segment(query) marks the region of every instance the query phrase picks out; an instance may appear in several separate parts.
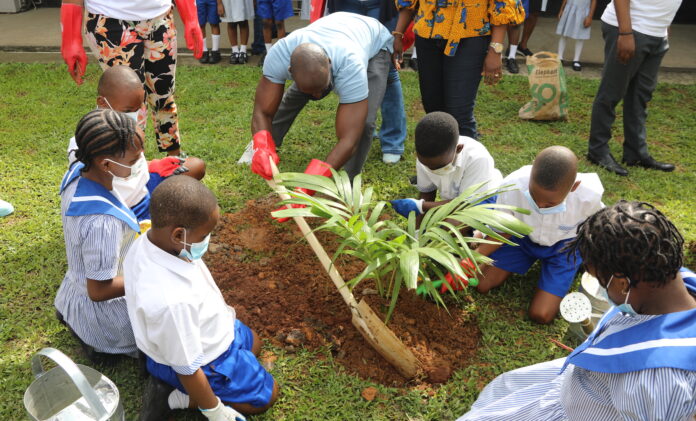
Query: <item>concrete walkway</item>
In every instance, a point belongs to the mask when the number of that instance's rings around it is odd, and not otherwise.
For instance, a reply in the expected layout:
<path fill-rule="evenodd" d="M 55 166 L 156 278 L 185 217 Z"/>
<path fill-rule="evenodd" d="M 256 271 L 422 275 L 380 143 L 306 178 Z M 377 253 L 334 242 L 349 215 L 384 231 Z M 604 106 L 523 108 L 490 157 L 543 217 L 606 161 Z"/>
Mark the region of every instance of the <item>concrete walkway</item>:
<path fill-rule="evenodd" d="M 0 38 L 0 62 L 17 61 L 40 62 L 59 61 L 60 39 L 59 8 L 40 8 L 16 14 L 0 14 L 0 27 L 2 31 Z M 691 73 L 696 71 L 696 25 L 672 25 L 670 39 L 671 48 L 662 62 L 663 69 L 682 73 Z M 534 52 L 542 50 L 556 52 L 558 40 L 555 30 L 557 18 L 540 18 L 528 47 Z M 603 41 L 601 35 L 600 21 L 594 20 L 592 30 L 592 38 L 585 42 L 581 60 L 592 74 L 591 67 L 601 67 L 603 60 Z M 287 30 L 292 30 L 305 26 L 307 22 L 294 17 L 287 21 Z M 190 52 L 185 47 L 185 42 L 179 42 L 179 50 L 184 63 L 193 62 Z M 226 34 L 226 27 L 222 28 L 221 46 L 224 55 L 228 53 L 229 45 Z M 572 57 L 574 44 L 571 40 L 566 47 L 566 58 Z M 177 27 L 183 27 L 177 16 Z"/>

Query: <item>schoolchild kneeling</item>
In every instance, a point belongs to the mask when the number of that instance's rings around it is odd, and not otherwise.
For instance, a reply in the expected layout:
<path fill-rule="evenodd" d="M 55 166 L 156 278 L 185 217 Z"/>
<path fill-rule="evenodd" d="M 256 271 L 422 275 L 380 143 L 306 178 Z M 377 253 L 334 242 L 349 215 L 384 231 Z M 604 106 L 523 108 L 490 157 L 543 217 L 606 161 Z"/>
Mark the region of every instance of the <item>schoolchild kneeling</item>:
<path fill-rule="evenodd" d="M 210 420 L 245 419 L 241 414 L 258 414 L 272 406 L 278 395 L 278 384 L 257 360 L 261 345 L 257 335 L 236 318 L 235 310 L 226 304 L 206 265 L 201 258 L 207 250 L 210 234 L 218 222 L 220 214 L 215 195 L 201 183 L 191 177 L 173 176 L 162 182 L 153 193 L 150 206 L 152 228 L 136 240 L 125 260 L 125 288 L 129 314 L 138 348 L 147 355 L 147 369 L 152 377 L 146 390 L 141 420 L 162 420 L 171 409 L 198 408 Z"/>

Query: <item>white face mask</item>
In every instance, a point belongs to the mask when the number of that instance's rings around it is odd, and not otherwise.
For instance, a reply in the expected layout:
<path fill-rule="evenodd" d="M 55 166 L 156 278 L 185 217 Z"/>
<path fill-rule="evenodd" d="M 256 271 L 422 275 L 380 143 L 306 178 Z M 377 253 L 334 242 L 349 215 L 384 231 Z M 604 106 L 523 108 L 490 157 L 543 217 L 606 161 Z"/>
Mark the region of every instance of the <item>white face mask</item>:
<path fill-rule="evenodd" d="M 451 174 L 456 170 L 456 166 L 454 165 L 454 161 L 456 160 L 458 153 L 455 149 L 455 153 L 453 158 L 451 162 L 444 166 L 433 170 L 426 167 L 427 170 L 434 174 L 438 176 L 445 176 Z"/>
<path fill-rule="evenodd" d="M 138 122 L 138 117 L 139 111 L 135 111 L 133 112 L 127 112 L 123 114 L 125 114 L 130 118 L 137 124 Z M 106 97 L 102 97 L 110 109 L 113 110 L 113 108 Z"/>
<path fill-rule="evenodd" d="M 621 311 L 629 315 L 636 315 L 637 313 L 630 304 L 627 303 L 628 299 L 630 295 L 630 279 L 627 277 L 629 281 L 629 288 L 625 300 L 623 304 L 617 304 L 609 297 L 608 293 L 608 289 L 612 281 L 614 276 L 612 275 L 606 287 L 601 291 L 605 298 L 609 304 L 616 307 Z"/>
<path fill-rule="evenodd" d="M 117 162 L 107 158 L 105 160 L 120 166 L 126 168 L 130 169 L 130 174 L 125 177 L 121 177 L 114 174 L 110 171 L 108 171 L 115 179 L 119 179 L 125 181 L 129 181 L 136 178 L 141 174 L 142 170 L 142 165 L 139 165 L 141 160 L 145 159 L 144 158 L 141 153 L 140 157 L 138 160 L 134 165 L 130 166 Z"/>

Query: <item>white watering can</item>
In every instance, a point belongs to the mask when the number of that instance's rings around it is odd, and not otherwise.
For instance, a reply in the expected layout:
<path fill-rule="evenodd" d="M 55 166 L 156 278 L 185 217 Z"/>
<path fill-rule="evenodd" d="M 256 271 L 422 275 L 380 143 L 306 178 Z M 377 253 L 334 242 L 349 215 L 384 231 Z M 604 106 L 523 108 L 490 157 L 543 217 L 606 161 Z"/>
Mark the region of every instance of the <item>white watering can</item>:
<path fill-rule="evenodd" d="M 31 421 L 124 421 L 124 412 L 119 400 L 119 392 L 115 384 L 101 373 L 87 366 L 76 364 L 59 350 L 52 348 L 44 348 L 32 357 L 32 372 L 36 378 L 26 390 L 24 396 L 24 406 Z M 57 366 L 45 372 L 41 362 L 41 355 L 55 362 Z"/>

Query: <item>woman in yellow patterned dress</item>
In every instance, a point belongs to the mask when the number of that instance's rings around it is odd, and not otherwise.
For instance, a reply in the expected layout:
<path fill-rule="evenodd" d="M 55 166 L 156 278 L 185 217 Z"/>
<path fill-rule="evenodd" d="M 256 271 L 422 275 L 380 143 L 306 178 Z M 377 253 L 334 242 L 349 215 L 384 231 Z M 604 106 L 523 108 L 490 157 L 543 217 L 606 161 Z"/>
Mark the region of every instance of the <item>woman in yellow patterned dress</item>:
<path fill-rule="evenodd" d="M 460 135 L 479 138 L 473 111 L 479 84 L 483 75 L 486 84 L 496 84 L 502 76 L 502 45 L 508 24 L 513 25 L 523 22 L 525 13 L 520 0 L 395 0 L 399 13 L 399 19 L 394 33 L 394 59 L 396 66 L 401 60 L 403 34 L 410 21 L 414 18 L 415 45 L 418 51 L 420 91 L 425 112 L 443 111 L 453 115 L 458 122 Z"/>

